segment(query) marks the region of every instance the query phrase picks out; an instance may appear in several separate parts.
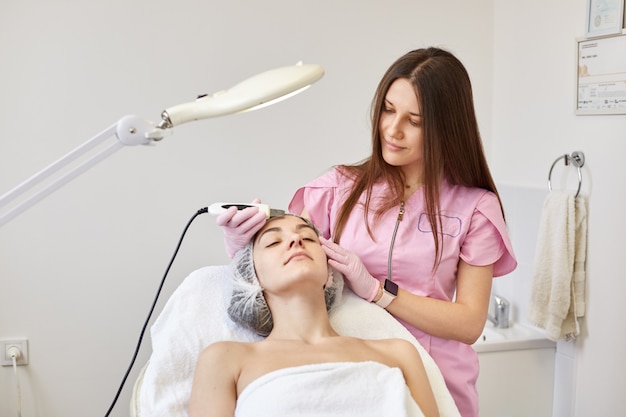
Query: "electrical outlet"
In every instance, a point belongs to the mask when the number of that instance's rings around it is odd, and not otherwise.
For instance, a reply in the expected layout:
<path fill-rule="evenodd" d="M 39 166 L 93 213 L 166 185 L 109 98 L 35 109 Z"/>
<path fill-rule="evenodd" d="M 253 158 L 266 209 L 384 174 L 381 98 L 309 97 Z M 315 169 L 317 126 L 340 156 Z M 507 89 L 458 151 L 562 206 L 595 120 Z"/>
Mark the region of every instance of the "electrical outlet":
<path fill-rule="evenodd" d="M 17 347 L 21 353 L 21 357 L 17 361 L 17 365 L 28 365 L 28 339 L 17 339 L 13 340 L 0 340 L 0 357 L 2 360 L 1 362 L 2 366 L 13 366 L 13 359 L 10 357 L 8 352 L 10 347 Z"/>

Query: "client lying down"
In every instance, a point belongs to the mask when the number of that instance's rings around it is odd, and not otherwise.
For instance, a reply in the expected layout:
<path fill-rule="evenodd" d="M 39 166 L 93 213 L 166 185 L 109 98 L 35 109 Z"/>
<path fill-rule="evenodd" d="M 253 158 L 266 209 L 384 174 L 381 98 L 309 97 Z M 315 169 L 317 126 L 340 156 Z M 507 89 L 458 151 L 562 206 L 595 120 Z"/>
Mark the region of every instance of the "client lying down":
<path fill-rule="evenodd" d="M 316 230 L 307 220 L 295 216 L 287 215 L 269 220 L 248 245 L 238 253 L 233 261 L 235 280 L 229 314 L 233 320 L 266 336 L 264 340 L 252 343 L 228 341 L 213 343 L 202 352 L 196 366 L 189 407 L 190 417 L 211 416 L 360 416 L 439 416 L 437 405 L 419 354 L 411 343 L 402 339 L 369 340 L 340 336 L 331 326 L 328 313 L 337 290 Z"/>

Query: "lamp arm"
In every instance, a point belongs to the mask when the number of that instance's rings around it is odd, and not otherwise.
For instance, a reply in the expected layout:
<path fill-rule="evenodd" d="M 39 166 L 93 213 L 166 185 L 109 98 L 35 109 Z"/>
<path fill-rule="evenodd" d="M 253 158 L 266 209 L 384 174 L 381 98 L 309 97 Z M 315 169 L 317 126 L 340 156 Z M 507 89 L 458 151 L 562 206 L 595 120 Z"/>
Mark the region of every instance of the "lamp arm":
<path fill-rule="evenodd" d="M 45 179 L 50 176 L 98 145 L 107 138 L 114 134 L 116 125 L 113 125 L 76 148 L 64 156 L 60 158 L 45 168 L 33 175 L 31 177 L 0 197 L 0 207 L 4 206 Z"/>
<path fill-rule="evenodd" d="M 23 194 L 31 190 L 43 181 L 49 178 L 73 162 L 82 157 L 112 136 L 116 136 L 117 140 L 67 172 L 57 177 L 44 187 L 38 190 L 29 197 L 4 213 L 0 214 L 0 227 L 10 221 L 21 213 L 34 205 L 95 165 L 125 146 L 147 145 L 169 133 L 167 130 L 155 129 L 152 123 L 133 116 L 125 116 L 116 123 L 90 139 L 43 169 L 0 197 L 0 210 L 4 207 Z"/>

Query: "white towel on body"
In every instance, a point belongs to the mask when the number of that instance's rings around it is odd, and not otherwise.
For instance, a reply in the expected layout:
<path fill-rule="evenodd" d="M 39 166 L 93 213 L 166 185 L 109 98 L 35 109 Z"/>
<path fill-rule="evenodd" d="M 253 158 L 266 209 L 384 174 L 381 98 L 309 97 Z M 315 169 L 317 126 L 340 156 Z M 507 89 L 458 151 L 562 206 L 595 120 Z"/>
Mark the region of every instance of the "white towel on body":
<path fill-rule="evenodd" d="M 423 417 L 423 414 L 413 399 L 406 384 L 401 370 L 374 362 L 340 362 L 306 365 L 287 368 L 265 374 L 248 385 L 239 396 L 234 417 L 275 417 L 279 416 L 300 417 L 379 417 L 383 416 L 404 417 Z"/>
<path fill-rule="evenodd" d="M 152 353 L 142 378 L 136 382 L 139 412 L 136 417 L 186 417 L 194 370 L 198 355 L 205 347 L 214 342 L 223 340 L 248 341 L 259 341 L 261 337 L 234 324 L 226 312 L 232 291 L 232 284 L 229 266 L 208 266 L 195 271 L 186 278 L 173 293 L 151 328 Z M 441 417 L 460 417 L 459 412 L 445 384 L 442 374 L 432 358 L 410 333 L 385 310 L 360 298 L 345 286 L 343 293 L 330 313 L 331 322 L 339 334 L 370 339 L 403 338 L 412 342 L 420 353 L 438 406 Z M 299 394 L 291 390 L 283 395 L 295 396 Z M 342 393 L 347 390 L 334 387 Z M 308 392 L 302 392 L 302 396 L 306 396 Z M 335 271 L 336 277 L 341 275 Z"/>
<path fill-rule="evenodd" d="M 556 341 L 562 338 L 569 340 L 579 335 L 580 331 L 579 318 L 585 314 L 585 269 L 587 234 L 587 217 L 586 198 L 580 194 L 576 199 L 573 194 L 563 191 L 551 191 L 544 202 L 537 242 L 529 311 L 529 318 L 532 323 L 546 330 L 547 337 L 551 340 Z"/>

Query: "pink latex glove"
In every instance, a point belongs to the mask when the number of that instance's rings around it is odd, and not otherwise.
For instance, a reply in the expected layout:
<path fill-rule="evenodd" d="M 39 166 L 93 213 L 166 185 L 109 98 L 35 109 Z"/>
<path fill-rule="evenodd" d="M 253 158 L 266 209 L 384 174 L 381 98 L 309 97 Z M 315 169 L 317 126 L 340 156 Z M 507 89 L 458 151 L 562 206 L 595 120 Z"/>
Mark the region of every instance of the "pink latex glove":
<path fill-rule="evenodd" d="M 371 302 L 378 293 L 380 286 L 380 282 L 370 274 L 358 256 L 352 252 L 345 249 L 331 241 L 320 237 L 323 248 L 328 258 L 329 265 L 343 274 L 350 288 L 359 296 L 367 301 Z"/>
<path fill-rule="evenodd" d="M 222 227 L 224 234 L 224 240 L 227 254 L 232 259 L 237 252 L 248 244 L 258 230 L 262 228 L 266 221 L 266 214 L 255 207 L 249 207 L 239 211 L 235 206 L 229 208 L 223 213 L 217 216 L 216 221 L 217 225 Z M 260 203 L 260 200 L 256 199 L 252 203 Z"/>

